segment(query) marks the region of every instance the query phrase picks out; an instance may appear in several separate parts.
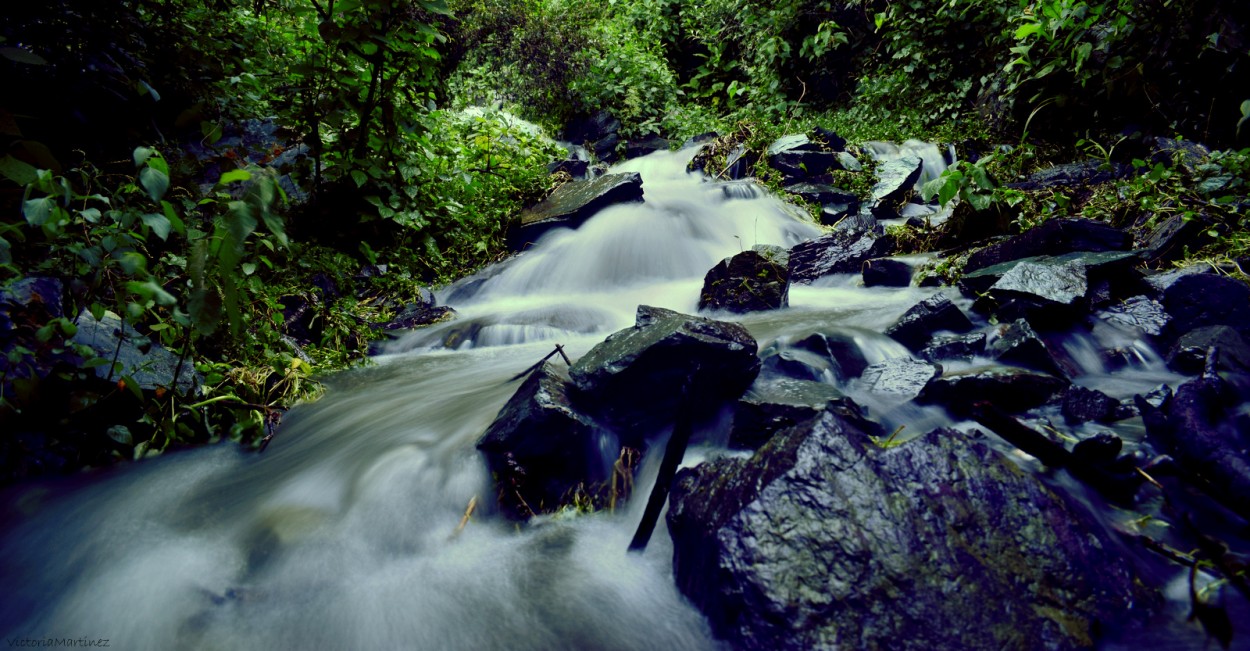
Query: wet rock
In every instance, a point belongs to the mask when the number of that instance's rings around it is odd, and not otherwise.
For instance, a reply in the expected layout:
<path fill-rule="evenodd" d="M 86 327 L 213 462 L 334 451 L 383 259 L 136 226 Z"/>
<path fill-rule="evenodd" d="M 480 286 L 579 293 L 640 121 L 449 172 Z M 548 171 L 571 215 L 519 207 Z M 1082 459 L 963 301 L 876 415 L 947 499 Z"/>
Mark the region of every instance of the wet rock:
<path fill-rule="evenodd" d="M 856 157 L 849 153 L 845 152 L 837 152 L 836 155 L 838 161 L 841 169 L 854 172 L 863 172 L 863 165 Z"/>
<path fill-rule="evenodd" d="M 1077 442 L 1071 453 L 1086 465 L 1103 466 L 1114 463 L 1118 458 L 1123 446 L 1123 442 L 1121 438 L 1109 432 L 1103 432 Z"/>
<path fill-rule="evenodd" d="M 923 359 L 933 362 L 939 362 L 945 360 L 971 361 L 974 357 L 985 352 L 987 336 L 983 331 L 965 334 L 941 335 L 933 338 L 928 346 L 919 351 L 919 356 Z"/>
<path fill-rule="evenodd" d="M 115 316 L 107 313 L 98 321 L 86 310 L 79 316 L 77 333 L 72 338 L 73 342 L 91 348 L 96 355 L 111 362 L 116 354 L 117 365 L 107 364 L 94 367 L 95 374 L 102 379 L 111 377 L 115 380 L 124 376 L 130 377 L 144 390 L 174 387 L 176 370 L 177 391 L 190 395 L 203 382 L 203 378 L 195 369 L 191 359 L 179 365 L 180 357 L 138 332 Z"/>
<path fill-rule="evenodd" d="M 642 179 L 637 172 L 620 174 L 608 174 L 589 180 L 563 184 L 541 203 L 520 213 L 520 225 L 509 234 L 511 247 L 517 249 L 535 241 L 543 234 L 556 227 L 576 228 L 600 210 L 614 204 L 641 201 L 643 196 Z"/>
<path fill-rule="evenodd" d="M 864 285 L 868 287 L 880 286 L 889 287 L 906 287 L 910 285 L 912 274 L 912 267 L 906 263 L 892 258 L 881 258 L 866 261 L 863 266 L 862 276 Z"/>
<path fill-rule="evenodd" d="M 933 333 L 946 330 L 958 333 L 966 332 L 972 329 L 973 325 L 966 315 L 943 294 L 939 293 L 909 308 L 896 322 L 886 329 L 885 334 L 913 350 L 920 350 L 928 343 Z"/>
<path fill-rule="evenodd" d="M 835 201 L 823 205 L 820 217 L 820 224 L 828 226 L 834 226 L 847 221 L 849 217 L 854 218 L 859 212 L 861 207 L 859 201 L 855 199 L 846 201 Z M 856 230 L 875 230 L 876 224 L 866 226 L 856 224 Z"/>
<path fill-rule="evenodd" d="M 1206 326 L 1225 325 L 1233 328 L 1245 335 L 1250 334 L 1250 286 L 1233 278 L 1212 274 L 1190 274 L 1181 277 L 1167 287 L 1161 302 L 1172 319 L 1168 329 L 1170 334 L 1175 336 Z"/>
<path fill-rule="evenodd" d="M 553 162 L 548 164 L 547 169 L 550 174 L 554 174 L 562 171 L 568 173 L 573 179 L 581 179 L 586 176 L 590 165 L 589 161 L 570 151 L 569 157 L 563 160 Z"/>
<path fill-rule="evenodd" d="M 1061 401 L 1061 411 L 1066 422 L 1070 424 L 1078 424 L 1090 421 L 1104 422 L 1111 422 L 1130 415 L 1124 412 L 1120 402 L 1100 391 L 1074 385 L 1069 387 L 1064 391 Z"/>
<path fill-rule="evenodd" d="M 1076 252 L 1055 256 L 1038 256 L 1016 260 L 1012 260 L 966 273 L 960 278 L 959 285 L 966 295 L 975 296 L 985 293 L 1006 274 L 1023 262 L 1060 267 L 1077 261 L 1084 267 L 1088 281 L 1112 280 L 1113 289 L 1126 288 L 1137 284 L 1138 278 L 1131 274 L 1133 266 L 1138 262 L 1138 255 L 1134 252 L 1111 251 L 1113 252 Z"/>
<path fill-rule="evenodd" d="M 750 459 L 722 459 L 680 472 L 670 496 L 668 524 L 674 543 L 674 572 L 680 590 L 706 614 L 715 634 L 737 649 L 768 650 L 891 648 L 923 649 L 1086 648 L 1096 645 L 1101 623 L 1123 622 L 1131 607 L 1147 601 L 1134 585 L 1130 565 L 1087 515 L 985 445 L 944 429 L 889 449 L 878 448 L 868 436 L 829 413 L 778 434 Z"/>
<path fill-rule="evenodd" d="M 873 424 L 865 419 L 858 405 L 828 383 L 789 379 L 764 381 L 759 379 L 735 406 L 733 426 L 730 433 L 729 446 L 736 449 L 757 449 L 778 431 L 810 419 L 824 411 L 831 411 L 852 422 L 860 423 L 862 428 L 872 428 Z"/>
<path fill-rule="evenodd" d="M 686 315 L 662 308 L 639 306 L 635 326 L 614 333 L 577 360 L 570 370 L 570 376 L 579 393 L 608 420 L 622 426 L 623 444 L 641 448 L 641 439 L 647 435 L 646 426 L 671 423 L 687 383 L 698 385 L 697 394 L 707 401 L 707 405 L 692 405 L 693 409 L 714 408 L 722 402 L 736 399 L 752 384 L 760 369 L 756 342 L 742 325 Z"/>
<path fill-rule="evenodd" d="M 848 214 L 832 225 L 835 231 L 856 232 L 866 232 L 880 235 L 885 231 L 876 218 L 877 209 L 858 204 L 857 211 L 853 214 Z"/>
<path fill-rule="evenodd" d="M 477 442 L 477 447 L 484 455 L 497 484 L 499 499 L 507 515 L 524 517 L 557 509 L 569 493 L 579 486 L 605 481 L 609 473 L 601 452 L 602 439 L 611 437 L 573 406 L 567 384 L 550 363 L 544 365 L 530 375 L 500 411 L 496 418 Z"/>
<path fill-rule="evenodd" d="M 1161 408 L 1152 407 L 1143 397 L 1137 400 L 1149 438 L 1160 450 L 1172 456 L 1186 468 L 1203 480 L 1209 493 L 1244 518 L 1250 517 L 1250 434 L 1240 427 L 1236 406 L 1244 403 L 1247 396 L 1237 394 L 1233 386 L 1212 372 L 1182 384 Z"/>
<path fill-rule="evenodd" d="M 789 151 L 821 151 L 820 146 L 814 143 L 804 134 L 789 134 L 780 137 L 772 142 L 766 150 L 766 155 L 770 157 Z"/>
<path fill-rule="evenodd" d="M 847 143 L 846 139 L 842 137 L 834 131 L 820 127 L 816 127 L 813 132 L 818 143 L 823 144 L 824 148 L 829 151 L 838 152 L 844 152 Z"/>
<path fill-rule="evenodd" d="M 760 378 L 779 379 L 785 378 L 821 382 L 832 380 L 837 376 L 835 364 L 827 358 L 810 351 L 790 348 L 790 349 L 767 351 L 761 353 L 762 364 Z"/>
<path fill-rule="evenodd" d="M 705 275 L 698 305 L 699 310 L 721 310 L 737 313 L 777 309 L 788 306 L 789 282 L 789 254 L 784 248 L 774 246 L 758 245 L 752 249 L 722 260 Z"/>
<path fill-rule="evenodd" d="M 895 204 L 901 202 L 907 193 L 911 192 L 923 169 L 923 162 L 921 158 L 914 156 L 903 156 L 903 157 L 886 161 L 880 164 L 876 170 L 878 180 L 871 191 L 871 197 L 874 204 Z"/>
<path fill-rule="evenodd" d="M 1052 375 L 1024 369 L 1004 367 L 989 367 L 949 373 L 930 382 L 917 398 L 918 402 L 941 404 L 956 415 L 965 415 L 973 401 L 986 401 L 1001 409 L 1012 412 L 1022 412 L 1045 404 L 1067 387 L 1069 381 Z"/>
<path fill-rule="evenodd" d="M 788 193 L 795 195 L 807 201 L 823 205 L 829 204 L 844 205 L 858 205 L 858 200 L 854 194 L 844 192 L 827 184 L 803 182 L 785 186 L 784 190 Z"/>
<path fill-rule="evenodd" d="M 929 382 L 941 375 L 942 369 L 940 365 L 907 358 L 891 358 L 867 367 L 860 378 L 859 385 L 873 393 L 903 396 L 909 399 L 916 398 Z"/>
<path fill-rule="evenodd" d="M 1108 164 L 1102 161 L 1091 160 L 1083 162 L 1062 164 L 1033 173 L 1025 181 L 1006 184 L 1008 188 L 1031 191 L 1051 188 L 1086 187 L 1104 183 L 1127 176 L 1132 169 L 1120 163 Z"/>
<path fill-rule="evenodd" d="M 1088 280 L 1083 263 L 1078 260 L 1058 262 L 1054 259 L 1034 259 L 1022 260 L 991 286 L 990 290 L 996 297 L 1003 296 L 1007 297 L 1022 296 L 1031 299 L 1064 305 L 1072 305 L 1077 301 L 1085 298 L 1088 290 Z"/>
<path fill-rule="evenodd" d="M 1208 233 L 1213 224 L 1212 220 L 1203 214 L 1188 218 L 1180 214 L 1174 214 L 1164 220 L 1148 232 L 1136 245 L 1144 251 L 1144 262 L 1151 265 L 1159 265 L 1174 262 L 1184 257 L 1187 251 L 1197 251 L 1214 240 Z"/>
<path fill-rule="evenodd" d="M 651 135 L 639 140 L 633 140 L 626 143 L 624 158 L 627 160 L 639 157 L 659 151 L 667 151 L 671 149 L 672 142 L 657 135 Z"/>
<path fill-rule="evenodd" d="M 62 282 L 54 277 L 26 277 L 0 290 L 0 332 L 9 333 L 12 329 L 12 313 L 21 312 L 32 321 L 38 321 L 40 325 L 49 320 L 64 316 L 63 304 L 64 296 L 64 287 Z"/>
<path fill-rule="evenodd" d="M 835 375 L 838 381 L 843 382 L 860 376 L 869 365 L 859 345 L 852 335 L 840 332 L 834 333 L 814 333 L 794 343 L 794 349 L 811 351 L 832 362 Z"/>
<path fill-rule="evenodd" d="M 1182 335 L 1172 347 L 1168 354 L 1167 361 L 1169 367 L 1180 373 L 1195 375 L 1203 372 L 1208 350 L 1214 348 L 1217 352 L 1217 370 L 1241 373 L 1250 372 L 1250 345 L 1238 331 L 1228 326 L 1220 325 L 1198 328 Z"/>
<path fill-rule="evenodd" d="M 755 164 L 757 159 L 751 154 L 749 149 L 744 145 L 739 145 L 730 152 L 726 158 L 726 166 L 721 175 L 725 178 L 733 180 L 739 180 L 745 178 L 750 175 L 750 170 Z M 713 175 L 722 171 L 721 170 L 710 171 Z"/>
<path fill-rule="evenodd" d="M 615 149 L 620 140 L 618 132 L 621 126 L 621 122 L 606 111 L 601 111 L 592 115 L 573 120 L 567 126 L 565 132 L 565 140 L 574 143 L 584 145 L 595 153 L 600 160 L 611 163 L 615 158 Z"/>
<path fill-rule="evenodd" d="M 1080 218 L 1050 219 L 1024 233 L 999 243 L 988 246 L 971 254 L 965 266 L 965 272 L 971 272 L 1013 260 L 1046 255 L 1053 256 L 1077 252 L 1125 251 L 1131 247 L 1131 238 L 1127 233 L 1103 222 Z"/>
<path fill-rule="evenodd" d="M 1166 312 L 1161 304 L 1144 296 L 1139 295 L 1127 299 L 1118 305 L 1114 305 L 1096 313 L 1097 317 L 1109 323 L 1125 327 L 1133 328 L 1146 335 L 1157 336 L 1162 335 L 1170 319 Z"/>
<path fill-rule="evenodd" d="M 788 150 L 768 157 L 769 166 L 777 170 L 788 179 L 805 179 L 819 177 L 830 171 L 841 169 L 840 162 L 836 154 L 828 152 Z"/>
<path fill-rule="evenodd" d="M 1076 373 L 1075 365 L 1062 353 L 1060 347 L 1049 345 L 1023 318 L 998 328 L 998 336 L 989 344 L 987 352 L 997 360 L 1003 363 L 1017 365 L 1053 374 L 1062 377 L 1073 377 Z"/>
<path fill-rule="evenodd" d="M 790 261 L 791 283 L 809 283 L 826 275 L 842 273 L 859 273 L 865 261 L 886 256 L 894 252 L 895 244 L 893 238 L 862 230 L 852 231 L 836 230 L 823 236 L 794 246 L 790 251 Z"/>
<path fill-rule="evenodd" d="M 385 330 L 392 330 L 411 329 L 448 321 L 455 318 L 457 314 L 456 310 L 448 306 L 440 306 L 429 304 L 415 304 L 407 307 L 394 318 L 378 327 Z"/>

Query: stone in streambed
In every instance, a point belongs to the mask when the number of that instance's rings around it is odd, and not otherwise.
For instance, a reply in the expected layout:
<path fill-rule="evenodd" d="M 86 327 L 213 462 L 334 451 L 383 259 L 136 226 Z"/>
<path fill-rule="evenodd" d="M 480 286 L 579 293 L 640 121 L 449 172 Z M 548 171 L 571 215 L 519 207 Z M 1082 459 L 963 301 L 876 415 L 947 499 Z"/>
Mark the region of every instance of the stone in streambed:
<path fill-rule="evenodd" d="M 733 426 L 730 433 L 729 447 L 739 449 L 757 449 L 778 431 L 807 420 L 825 411 L 831 411 L 869 431 L 876 432 L 876 425 L 865 419 L 859 406 L 831 385 L 821 382 L 781 378 L 783 379 L 758 380 L 738 402 L 735 408 Z"/>
<path fill-rule="evenodd" d="M 885 334 L 912 350 L 919 350 L 927 344 L 934 332 L 947 330 L 959 333 L 970 331 L 974 327 L 968 317 L 943 294 L 939 293 L 909 308 L 896 322 L 886 329 Z"/>
<path fill-rule="evenodd" d="M 713 409 L 742 395 L 758 375 L 760 367 L 756 341 L 741 325 L 683 314 L 662 308 L 639 306 L 635 326 L 616 332 L 594 347 L 573 364 L 570 375 L 580 397 L 601 416 L 618 427 L 625 445 L 640 447 L 652 428 L 671 424 L 680 405 L 688 402 L 694 410 Z M 691 395 L 683 398 L 683 388 L 688 385 Z"/>
<path fill-rule="evenodd" d="M 524 517 L 558 509 L 569 493 L 579 486 L 600 482 L 607 478 L 608 468 L 600 452 L 603 438 L 610 436 L 574 407 L 568 386 L 552 365 L 545 362 L 538 370 L 531 374 L 505 405 L 477 443 L 477 448 L 484 454 L 496 484 L 500 503 L 510 517 Z"/>
<path fill-rule="evenodd" d="M 788 305 L 789 285 L 789 254 L 784 248 L 774 246 L 758 245 L 752 249 L 724 259 L 706 273 L 698 306 L 700 310 L 722 310 L 735 313 L 779 309 Z"/>
<path fill-rule="evenodd" d="M 974 369 L 946 374 L 930 382 L 917 398 L 917 402 L 941 404 L 956 415 L 966 415 L 969 409 L 975 402 L 984 401 L 1009 412 L 1022 412 L 1045 404 L 1069 385 L 1068 380 L 1051 375 L 1023 369 L 1006 367 L 991 367 Z"/>
<path fill-rule="evenodd" d="M 541 203 L 521 213 L 519 224 L 509 234 L 509 245 L 516 250 L 535 241 L 549 230 L 559 227 L 576 228 L 602 209 L 614 204 L 643 201 L 642 178 L 636 171 L 622 174 L 607 174 L 590 180 L 567 183 L 559 187 Z"/>
<path fill-rule="evenodd" d="M 868 260 L 887 256 L 894 252 L 895 244 L 893 237 L 880 235 L 868 230 L 836 230 L 821 237 L 798 244 L 790 249 L 790 261 L 791 283 L 808 284 L 826 275 L 844 273 L 860 273 L 863 263 Z"/>
<path fill-rule="evenodd" d="M 681 471 L 671 492 L 668 524 L 674 543 L 674 572 L 680 590 L 706 614 L 715 634 L 737 649 L 770 650 L 891 648 L 928 649 L 1001 648 L 1077 649 L 1096 645 L 1101 623 L 1124 622 L 1148 598 L 1133 582 L 1130 565 L 1091 518 L 987 446 L 950 430 L 939 430 L 886 450 L 832 413 L 779 432 L 750 459 L 724 458 Z"/>
<path fill-rule="evenodd" d="M 1131 238 L 1128 233 L 1102 222 L 1080 218 L 1050 219 L 1018 236 L 979 250 L 970 255 L 965 266 L 965 272 L 969 273 L 1005 262 L 1044 255 L 1053 256 L 1076 252 L 1126 251 L 1131 247 Z"/>

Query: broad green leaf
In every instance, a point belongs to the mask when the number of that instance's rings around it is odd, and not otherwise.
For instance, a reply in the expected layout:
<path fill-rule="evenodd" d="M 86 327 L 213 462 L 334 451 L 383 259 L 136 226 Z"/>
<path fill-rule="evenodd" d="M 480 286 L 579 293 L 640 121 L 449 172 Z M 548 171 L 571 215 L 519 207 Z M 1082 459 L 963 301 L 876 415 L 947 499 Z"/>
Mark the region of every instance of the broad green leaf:
<path fill-rule="evenodd" d="M 966 193 L 965 197 L 974 210 L 979 211 L 983 211 L 990 207 L 993 201 L 992 195 L 973 192 L 975 193 Z"/>
<path fill-rule="evenodd" d="M 38 170 L 33 166 L 10 155 L 6 155 L 0 158 L 0 175 L 1 175 L 19 185 L 23 186 L 34 183 L 38 180 Z"/>
<path fill-rule="evenodd" d="M 137 147 L 133 153 L 133 158 L 136 168 L 141 166 L 155 153 L 152 148 L 144 147 Z"/>
<path fill-rule="evenodd" d="M 171 223 L 165 215 L 150 213 L 141 216 L 142 220 L 160 239 L 165 240 L 167 239 L 172 227 Z"/>
<path fill-rule="evenodd" d="M 174 232 L 185 236 L 186 232 L 185 225 L 170 202 L 162 200 L 161 204 L 165 217 L 169 220 Z"/>
<path fill-rule="evenodd" d="M 227 185 L 233 182 L 245 181 L 250 180 L 252 176 L 251 172 L 245 169 L 236 169 L 223 173 L 218 181 L 219 185 Z"/>
<path fill-rule="evenodd" d="M 201 121 L 200 126 L 204 143 L 211 145 L 219 141 L 224 136 L 223 128 L 218 124 L 206 121 Z"/>
<path fill-rule="evenodd" d="M 0 47 L 0 55 L 9 60 L 18 63 L 43 66 L 48 65 L 48 61 L 40 56 L 22 48 L 16 47 Z"/>
<path fill-rule="evenodd" d="M 79 211 L 80 216 L 88 223 L 98 223 L 103 215 L 100 210 L 96 208 L 87 208 Z"/>
<path fill-rule="evenodd" d="M 47 222 L 50 216 L 54 204 L 52 199 L 48 197 L 44 197 L 39 199 L 28 200 L 23 202 L 22 212 L 24 217 L 31 226 L 41 226 Z"/>
<path fill-rule="evenodd" d="M 124 445 L 133 445 L 133 437 L 128 428 L 123 425 L 115 425 L 106 429 L 106 434 L 113 440 Z"/>
<path fill-rule="evenodd" d="M 177 302 L 175 297 L 154 281 L 149 280 L 145 282 L 131 281 L 127 283 L 127 287 L 130 292 L 147 300 L 155 301 L 158 305 L 167 306 L 173 305 Z"/>
<path fill-rule="evenodd" d="M 151 198 L 155 201 L 159 202 L 167 191 L 170 183 L 167 173 L 161 171 L 150 166 L 141 170 L 139 176 L 140 182 Z"/>
<path fill-rule="evenodd" d="M 1041 27 L 1040 23 L 1030 22 L 1022 25 L 1015 31 L 1015 40 L 1021 40 L 1040 31 Z"/>
<path fill-rule="evenodd" d="M 350 174 L 352 178 L 358 187 L 363 187 L 368 181 L 368 177 L 363 171 L 359 170 L 352 170 Z"/>

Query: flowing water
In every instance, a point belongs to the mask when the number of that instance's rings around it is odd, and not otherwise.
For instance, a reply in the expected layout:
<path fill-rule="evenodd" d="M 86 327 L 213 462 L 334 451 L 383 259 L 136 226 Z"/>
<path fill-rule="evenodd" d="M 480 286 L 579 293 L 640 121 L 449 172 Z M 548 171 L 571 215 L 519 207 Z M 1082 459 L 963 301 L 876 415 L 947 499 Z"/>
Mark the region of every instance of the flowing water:
<path fill-rule="evenodd" d="M 320 648 L 350 649 L 716 649 L 703 617 L 673 587 L 670 542 L 662 525 L 644 555 L 624 552 L 641 515 L 642 499 L 613 514 L 552 518 L 525 529 L 479 516 L 457 531 L 470 499 L 491 500 L 489 478 L 473 444 L 519 384 L 508 380 L 562 343 L 574 359 L 614 330 L 631 325 L 639 303 L 694 313 L 703 275 L 716 261 L 757 244 L 791 245 L 820 233 L 798 211 L 748 183 L 713 184 L 683 171 L 692 151 L 657 154 L 621 164 L 614 171 L 637 170 L 644 178 L 645 202 L 607 208 L 575 231 L 551 231 L 530 251 L 438 295 L 461 314 L 457 320 L 408 334 L 393 343 L 375 365 L 334 376 L 324 400 L 292 410 L 269 451 L 257 456 L 222 445 L 60 481 L 32 484 L 7 492 L 0 552 L 0 629 L 7 639 L 109 639 L 113 648 L 156 649 Z M 819 331 L 853 335 L 871 362 L 907 353 L 880 332 L 910 306 L 935 289 L 863 289 L 847 276 L 791 288 L 791 309 L 739 317 L 765 349 Z M 1098 356 L 1078 354 L 1123 334 L 1110 331 L 1070 342 L 1094 383 L 1118 395 L 1131 395 L 1173 377 L 1130 337 L 1114 343 L 1142 352 L 1128 373 L 1108 374 Z M 852 385 L 841 387 L 864 402 L 888 425 L 906 424 L 915 434 L 947 422 L 941 411 L 867 395 Z M 655 470 L 644 466 L 640 486 Z"/>

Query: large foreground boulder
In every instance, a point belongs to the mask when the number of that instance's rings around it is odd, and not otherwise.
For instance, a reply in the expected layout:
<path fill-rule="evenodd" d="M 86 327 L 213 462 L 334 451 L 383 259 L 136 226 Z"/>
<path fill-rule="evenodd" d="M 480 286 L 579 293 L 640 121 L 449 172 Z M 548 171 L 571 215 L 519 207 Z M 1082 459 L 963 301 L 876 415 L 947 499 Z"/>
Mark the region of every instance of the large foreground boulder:
<path fill-rule="evenodd" d="M 967 273 L 1012 260 L 1043 255 L 1056 256 L 1079 251 L 1088 252 L 1123 251 L 1131 248 L 1132 240 L 1129 234 L 1106 223 L 1082 218 L 1064 218 L 1049 220 L 1017 236 L 979 250 L 970 255 L 965 266 Z"/>
<path fill-rule="evenodd" d="M 641 201 L 643 197 L 642 178 L 637 172 L 620 174 L 607 174 L 590 180 L 570 183 L 561 186 L 542 202 L 521 213 L 519 225 L 509 233 L 509 245 L 516 250 L 535 241 L 546 232 L 557 227 L 576 228 L 600 210 L 614 204 Z"/>
<path fill-rule="evenodd" d="M 688 315 L 657 307 L 639 306 L 635 326 L 614 333 L 583 356 L 570 368 L 570 376 L 582 398 L 608 421 L 618 426 L 624 444 L 639 447 L 652 428 L 671 423 L 681 405 L 696 411 L 737 399 L 752 384 L 760 369 L 756 341 L 741 325 Z"/>
<path fill-rule="evenodd" d="M 951 430 L 940 430 L 887 450 L 831 413 L 779 433 L 750 459 L 726 458 L 681 471 L 671 492 L 668 523 L 674 542 L 674 569 L 679 588 L 707 615 L 715 633 L 739 649 L 1074 649 L 1094 646 L 1102 622 L 1125 620 L 1132 607 L 1143 604 L 1126 562 L 1083 513 L 985 445 Z"/>

